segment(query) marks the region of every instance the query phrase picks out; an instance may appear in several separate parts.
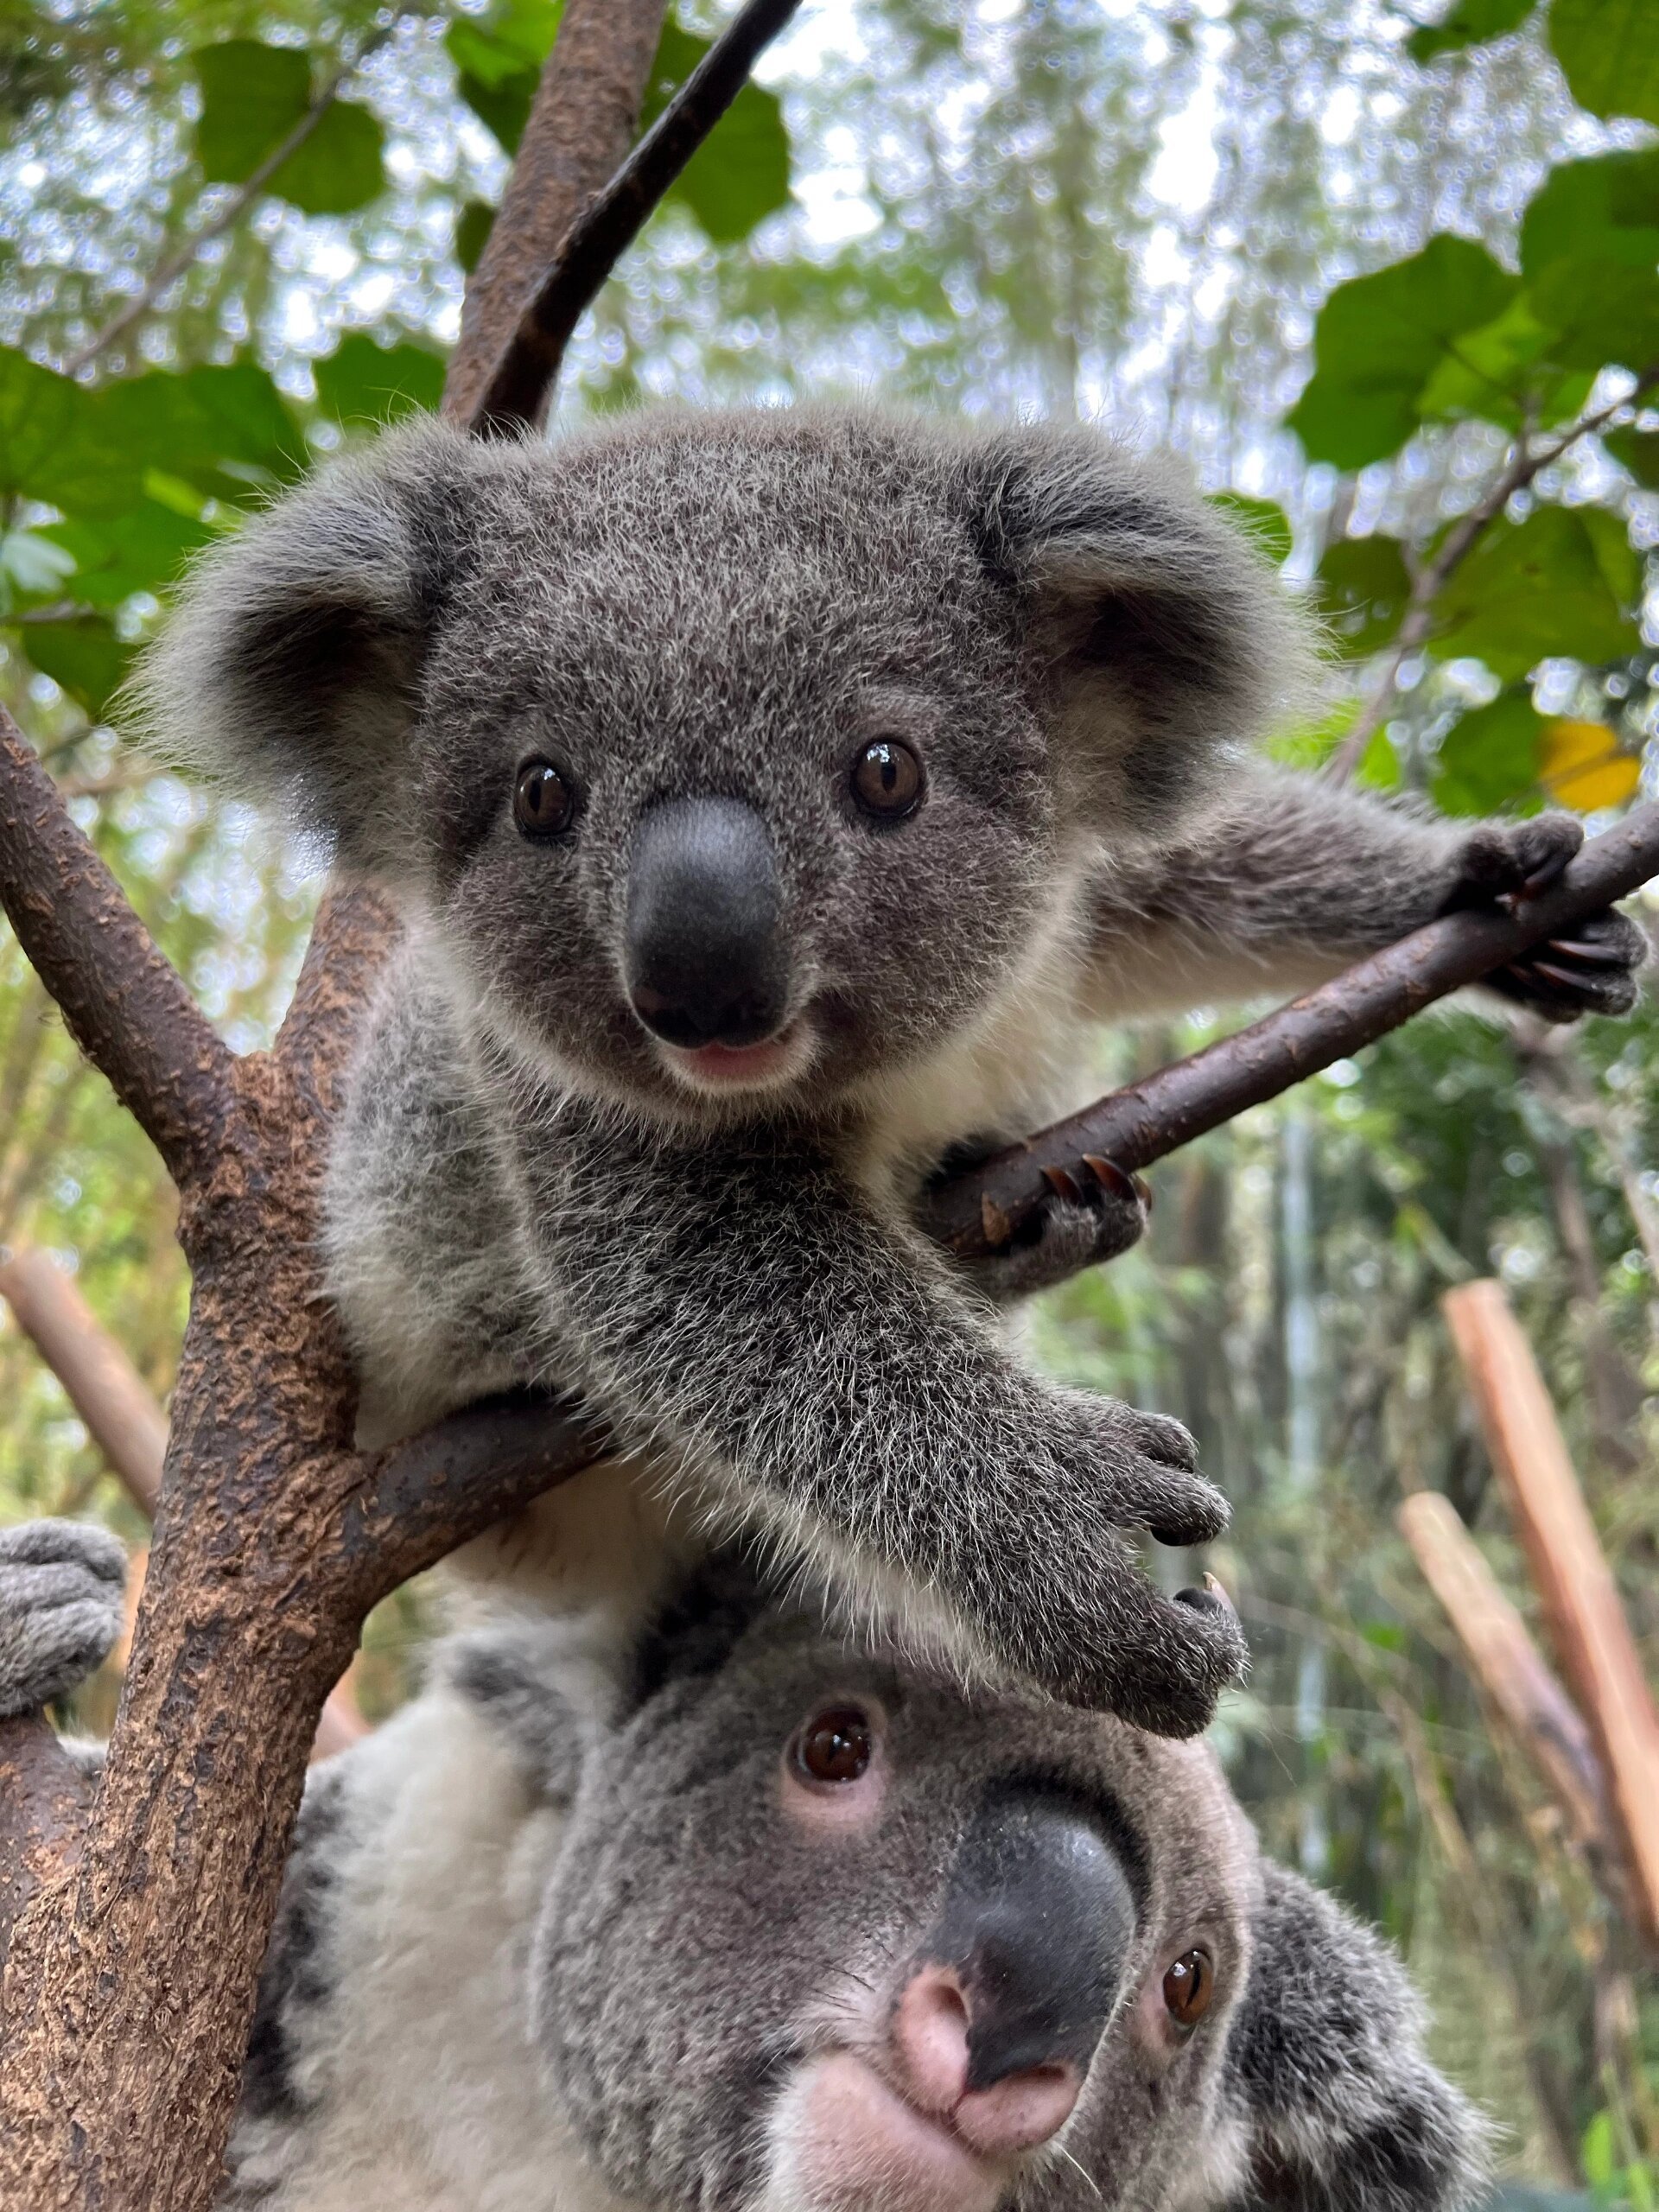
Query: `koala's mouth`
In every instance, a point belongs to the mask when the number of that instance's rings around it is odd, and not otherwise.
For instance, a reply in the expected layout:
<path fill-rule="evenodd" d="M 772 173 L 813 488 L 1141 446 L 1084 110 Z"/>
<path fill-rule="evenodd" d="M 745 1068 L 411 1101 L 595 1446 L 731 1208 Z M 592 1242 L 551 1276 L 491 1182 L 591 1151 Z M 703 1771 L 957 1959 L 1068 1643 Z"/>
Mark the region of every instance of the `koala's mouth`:
<path fill-rule="evenodd" d="M 996 2212 L 1012 2182 L 1015 2159 L 976 2149 L 946 2115 L 926 2113 L 899 2093 L 866 2060 L 844 2049 L 828 2052 L 810 2064 L 801 2083 L 796 2175 L 801 2199 L 817 2212 Z"/>
<path fill-rule="evenodd" d="M 772 1037 L 753 1044 L 733 1046 L 715 1042 L 691 1048 L 658 1041 L 657 1049 L 663 1064 L 672 1075 L 688 1087 L 708 1095 L 728 1096 L 742 1091 L 779 1090 L 795 1082 L 806 1072 L 817 1053 L 817 1035 L 806 1021 L 798 1018 Z"/>

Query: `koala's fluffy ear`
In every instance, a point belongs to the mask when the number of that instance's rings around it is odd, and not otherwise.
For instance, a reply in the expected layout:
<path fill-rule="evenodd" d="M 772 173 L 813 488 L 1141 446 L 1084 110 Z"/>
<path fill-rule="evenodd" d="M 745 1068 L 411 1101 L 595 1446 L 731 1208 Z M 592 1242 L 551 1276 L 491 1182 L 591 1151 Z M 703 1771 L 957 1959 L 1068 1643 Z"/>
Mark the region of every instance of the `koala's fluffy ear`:
<path fill-rule="evenodd" d="M 1033 427 L 996 434 L 976 454 L 975 528 L 986 569 L 1024 600 L 1029 645 L 1050 685 L 1058 764 L 1071 786 L 1065 795 L 1077 817 L 1102 827 L 1150 828 L 1310 690 L 1315 660 L 1309 628 L 1297 615 L 1269 564 L 1241 530 L 1200 497 L 1178 462 L 1138 455 L 1099 432 Z"/>
<path fill-rule="evenodd" d="M 1477 2112 L 1434 2069 L 1421 2050 L 1424 2011 L 1399 1961 L 1385 1943 L 1295 1874 L 1268 1863 L 1249 1986 L 1231 2027 L 1228 2054 L 1230 2098 L 1244 2129 L 1249 2171 L 1233 2202 L 1237 2212 L 1456 2212 L 1484 2193 L 1487 2129 Z"/>
<path fill-rule="evenodd" d="M 384 829 L 404 810 L 387 802 L 391 780 L 401 765 L 427 640 L 454 577 L 465 503 L 457 495 L 474 461 L 461 435 L 428 418 L 390 434 L 366 452 L 334 464 L 202 558 L 188 577 L 177 607 L 131 687 L 142 740 L 155 752 L 248 797 L 276 804 L 354 864 L 369 868 L 398 858 L 384 846 Z"/>

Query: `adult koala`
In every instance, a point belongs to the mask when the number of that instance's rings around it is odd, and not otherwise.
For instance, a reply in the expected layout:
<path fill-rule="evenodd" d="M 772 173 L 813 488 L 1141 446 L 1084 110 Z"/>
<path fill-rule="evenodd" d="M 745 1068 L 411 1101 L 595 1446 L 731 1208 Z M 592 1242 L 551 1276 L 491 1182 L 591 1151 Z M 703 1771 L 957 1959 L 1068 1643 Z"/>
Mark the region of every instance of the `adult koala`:
<path fill-rule="evenodd" d="M 379 995 L 331 1164 L 327 1264 L 365 1382 L 365 1440 L 382 1440 L 493 1389 L 525 1381 L 569 1387 L 721 1527 L 745 1526 L 805 1557 L 857 1618 L 897 1624 L 978 1681 L 1031 1685 L 1175 1734 L 1200 1729 L 1244 1656 L 1236 1621 L 1196 1592 L 1171 1602 L 1135 1571 L 1121 1531 L 1198 1543 L 1227 1519 L 1178 1423 L 1032 1377 L 999 1343 L 988 1306 L 1133 1242 L 1143 1216 L 1129 1179 L 1108 1168 L 1091 1205 L 1056 1205 L 1037 1241 L 969 1276 L 927 1245 L 908 1217 L 923 1177 L 955 1147 L 1025 1131 L 1076 1095 L 1088 1022 L 1311 981 L 1456 903 L 1525 891 L 1553 877 L 1580 841 L 1570 819 L 1452 827 L 1249 766 L 1239 747 L 1274 711 L 1300 648 L 1282 595 L 1245 541 L 1173 474 L 1090 431 L 945 429 L 849 411 L 642 415 L 550 446 L 480 442 L 425 423 L 326 473 L 205 562 L 147 672 L 148 720 L 164 747 L 285 806 L 401 899 L 409 940 Z M 1507 982 L 1552 1014 L 1628 1006 L 1640 937 L 1610 912 Z"/>
<path fill-rule="evenodd" d="M 640 1638 L 619 1646 L 613 1616 L 517 1616 L 441 1649 L 431 1687 L 385 1729 L 313 1774 L 266 1967 L 228 2170 L 224 2212 L 1456 2212 L 1478 2185 L 1483 2127 L 1422 2055 L 1421 2008 L 1389 1948 L 1298 1877 L 1265 1860 L 1209 1749 L 1027 1697 L 963 1693 L 890 1647 L 836 1641 L 808 1611 L 772 1599 L 730 1554 L 704 1561 Z M 53 1522 L 0 1536 L 0 1712 L 64 1684 L 114 1636 L 119 1605 L 101 1533 Z"/>

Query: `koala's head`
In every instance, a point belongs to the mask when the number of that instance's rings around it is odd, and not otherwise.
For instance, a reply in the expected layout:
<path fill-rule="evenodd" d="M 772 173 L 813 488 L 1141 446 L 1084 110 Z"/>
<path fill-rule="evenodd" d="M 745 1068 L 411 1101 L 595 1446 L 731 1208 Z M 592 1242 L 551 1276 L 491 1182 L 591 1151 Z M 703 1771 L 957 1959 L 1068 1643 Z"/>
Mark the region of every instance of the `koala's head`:
<path fill-rule="evenodd" d="M 645 415 L 554 445 L 480 443 L 427 422 L 325 472 L 200 566 L 143 681 L 147 720 L 164 748 L 271 798 L 423 909 L 464 995 L 507 1043 L 596 1090 L 664 1114 L 752 1112 L 831 1099 L 969 1029 L 1019 987 L 1084 849 L 1153 832 L 1270 713 L 1295 654 L 1294 627 L 1266 564 L 1169 467 L 1136 458 L 1097 433 L 1022 427 L 960 433 L 867 411 Z"/>
<path fill-rule="evenodd" d="M 1478 2181 L 1479 2123 L 1421 2055 L 1421 2011 L 1392 1954 L 1301 1879 L 1267 1863 L 1207 1748 L 1149 1737 L 1116 1721 L 1012 1697 L 971 1696 L 888 1654 L 848 1647 L 803 1614 L 763 1602 L 729 1567 L 702 1578 L 652 1637 L 613 1710 L 556 1726 L 558 1672 L 537 1679 L 534 1631 L 463 1648 L 456 1680 L 494 1708 L 570 1812 L 533 1943 L 534 2024 L 555 2096 L 614 2203 L 672 2212 L 1166 2212 L 1249 2203 L 1293 2212 L 1452 2212 Z"/>

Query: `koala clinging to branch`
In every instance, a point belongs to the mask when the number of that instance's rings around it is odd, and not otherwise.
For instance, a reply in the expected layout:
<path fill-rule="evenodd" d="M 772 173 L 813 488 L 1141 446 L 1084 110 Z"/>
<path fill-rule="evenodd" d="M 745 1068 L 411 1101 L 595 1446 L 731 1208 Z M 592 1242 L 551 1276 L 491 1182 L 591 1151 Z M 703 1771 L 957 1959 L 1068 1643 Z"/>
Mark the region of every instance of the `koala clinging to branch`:
<path fill-rule="evenodd" d="M 230 2212 L 1459 2212 L 1480 2182 L 1482 2126 L 1423 2056 L 1421 2008 L 1388 1948 L 1296 1876 L 1265 1860 L 1210 1751 L 1029 1698 L 963 1694 L 887 1646 L 842 1644 L 728 1557 L 706 1560 L 637 1638 L 618 1644 L 611 1618 L 524 1616 L 441 1649 L 430 1688 L 377 1735 L 313 1772 L 264 1974 L 228 2166 Z M 58 1522 L 0 1535 L 0 1713 L 65 1681 L 71 1652 L 90 1663 L 84 1616 L 103 1611 L 105 1649 L 120 1618 L 99 1532 Z"/>
<path fill-rule="evenodd" d="M 1030 428 L 960 432 L 850 410 L 804 414 L 647 415 L 551 446 L 474 443 L 434 423 L 399 431 L 289 499 L 200 569 L 146 675 L 149 723 L 168 748 L 290 809 L 400 897 L 409 938 L 378 1001 L 332 1162 L 327 1262 L 363 1372 L 366 1433 L 385 1438 L 511 1381 L 569 1386 L 723 1525 L 747 1524 L 802 1554 L 860 1617 L 899 1623 L 980 1680 L 1026 1682 L 1176 1733 L 1201 1727 L 1243 1656 L 1236 1621 L 1198 1592 L 1168 1601 L 1134 1570 L 1120 1531 L 1198 1543 L 1226 1520 L 1179 1425 L 1022 1372 L 990 1327 L 990 1306 L 1132 1243 L 1143 1221 L 1138 1193 L 1105 1163 L 1086 1205 L 1055 1205 L 1037 1240 L 969 1275 L 922 1240 L 909 1217 L 924 1176 L 957 1146 L 1014 1136 L 1076 1101 L 1086 1023 L 1319 977 L 1456 902 L 1520 890 L 1559 871 L 1580 835 L 1562 818 L 1454 830 L 1249 766 L 1240 747 L 1274 710 L 1300 654 L 1293 619 L 1250 547 L 1173 475 L 1091 433 Z M 1552 1012 L 1629 1003 L 1636 932 L 1612 914 L 1510 982 Z"/>

